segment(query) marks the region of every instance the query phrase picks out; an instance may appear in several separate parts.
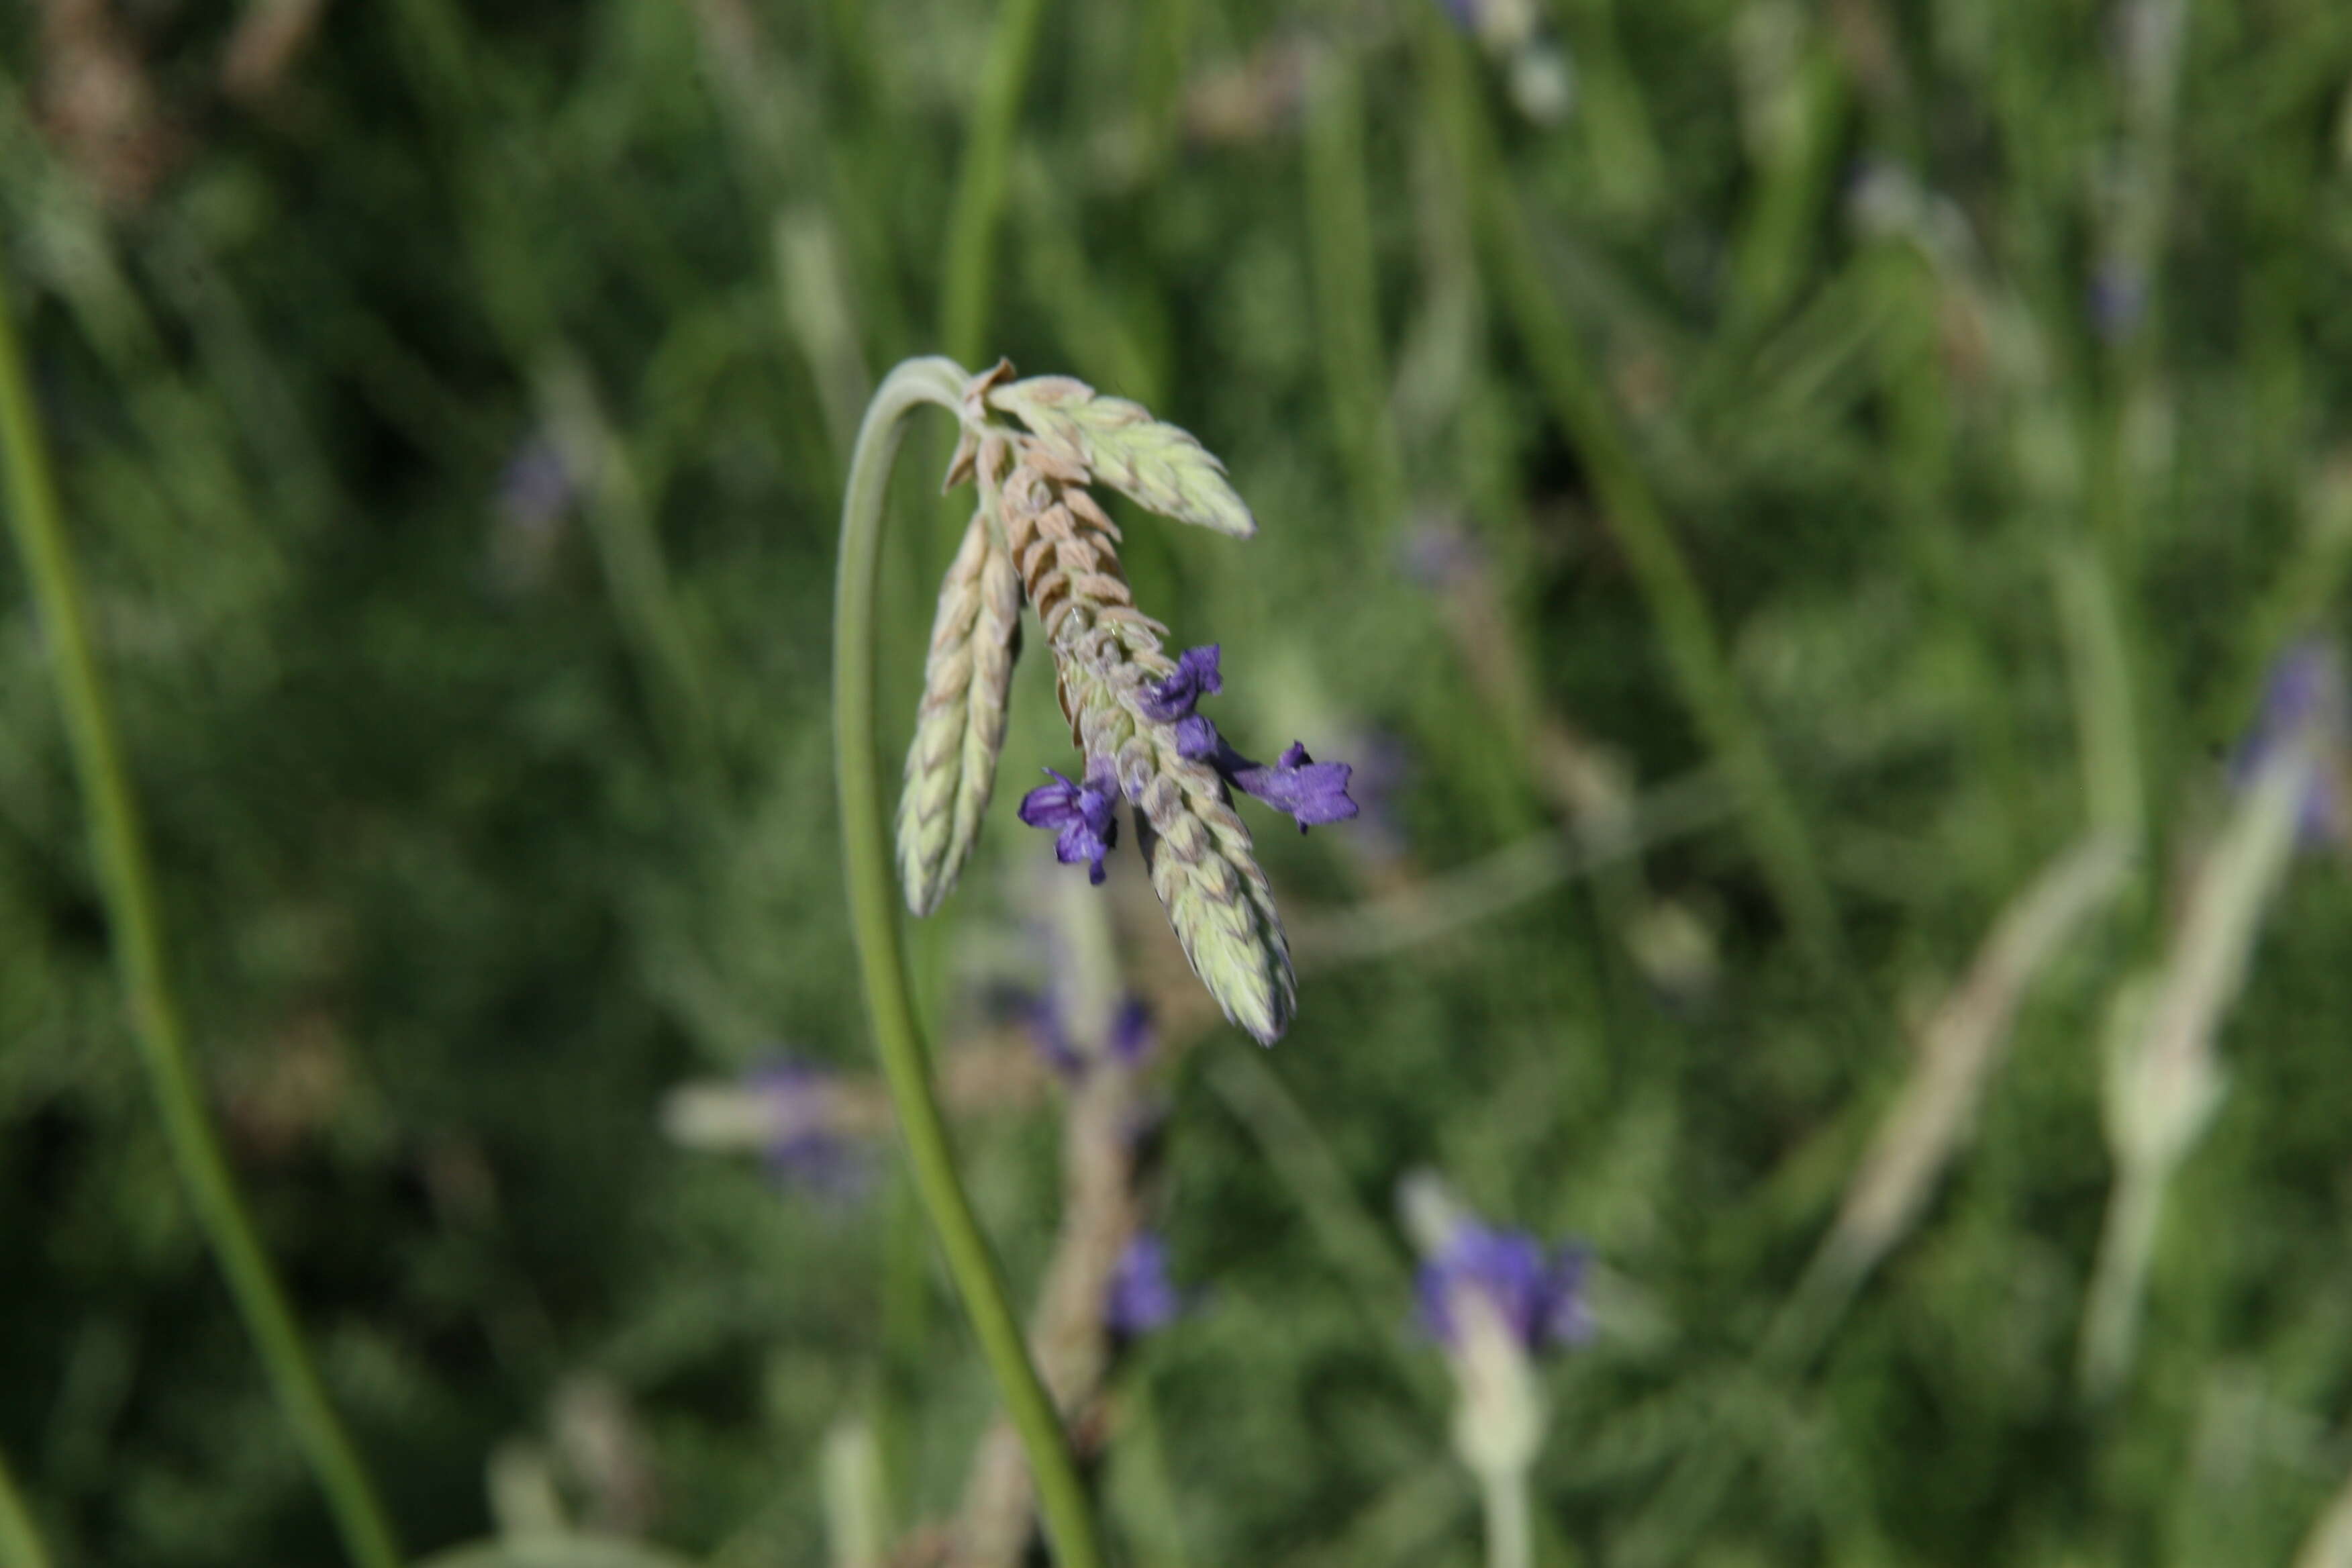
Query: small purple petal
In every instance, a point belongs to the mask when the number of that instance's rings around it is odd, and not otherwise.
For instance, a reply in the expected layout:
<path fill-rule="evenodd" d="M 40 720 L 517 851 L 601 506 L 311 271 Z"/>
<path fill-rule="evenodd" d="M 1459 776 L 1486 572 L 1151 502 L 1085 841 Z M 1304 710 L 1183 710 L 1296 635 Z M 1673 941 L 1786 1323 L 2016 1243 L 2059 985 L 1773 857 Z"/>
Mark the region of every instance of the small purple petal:
<path fill-rule="evenodd" d="M 1105 1304 L 1105 1321 L 1115 1335 L 1133 1339 L 1164 1327 L 1181 1313 L 1183 1304 L 1169 1276 L 1165 1243 L 1149 1231 L 1139 1231 L 1129 1241 L 1108 1281 Z"/>
<path fill-rule="evenodd" d="M 1197 713 L 1188 715 L 1174 723 L 1179 755 L 1194 761 L 1208 759 L 1217 754 L 1222 744 L 1219 733 L 1210 720 Z"/>
<path fill-rule="evenodd" d="M 1219 644 L 1186 649 L 1178 658 L 1176 669 L 1165 679 L 1144 689 L 1139 704 L 1146 716 L 1157 722 L 1174 722 L 1192 714 L 1199 697 L 1219 693 L 1222 689 Z"/>
<path fill-rule="evenodd" d="M 1116 788 L 1106 769 L 1090 768 L 1084 786 L 1049 768 L 1043 770 L 1055 782 L 1032 789 L 1021 802 L 1016 815 L 1026 826 L 1056 831 L 1055 855 L 1062 864 L 1087 863 L 1090 882 L 1099 885 L 1105 879 L 1104 858 L 1117 842 Z"/>
<path fill-rule="evenodd" d="M 1343 763 L 1315 763 L 1300 742 L 1293 742 L 1272 767 L 1254 763 L 1234 752 L 1234 766 L 1225 774 L 1235 786 L 1266 804 L 1293 816 L 1303 832 L 1308 827 L 1354 818 L 1359 806 L 1347 794 L 1350 767 Z"/>

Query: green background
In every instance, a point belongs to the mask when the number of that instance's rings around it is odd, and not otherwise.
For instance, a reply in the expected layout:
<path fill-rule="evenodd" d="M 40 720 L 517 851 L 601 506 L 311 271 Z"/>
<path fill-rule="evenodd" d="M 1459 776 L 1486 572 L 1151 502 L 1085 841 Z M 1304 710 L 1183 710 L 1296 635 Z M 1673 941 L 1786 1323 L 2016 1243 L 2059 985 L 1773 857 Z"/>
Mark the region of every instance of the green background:
<path fill-rule="evenodd" d="M 1193 1310 L 1122 1364 L 1105 1511 L 1131 1563 L 1475 1563 L 1476 1497 L 1451 1456 L 1444 1367 L 1414 1332 L 1397 1180 L 1432 1166 L 1486 1215 L 1594 1248 L 1601 1334 L 1547 1371 L 1555 1422 L 1537 1478 L 1547 1563 L 2049 1564 L 2287 1562 L 2352 1464 L 2346 878 L 2322 855 L 2290 876 L 2221 1038 L 2231 1094 L 2174 1185 L 2131 1377 L 2110 1402 L 2076 1394 L 2075 1340 L 2109 1184 L 2099 1045 L 2110 994 L 2164 946 L 2272 659 L 2293 637 L 2339 625 L 2351 514 L 2352 11 L 2323 2 L 1537 0 L 1538 40 L 1491 47 L 1431 5 L 728 0 L 341 0 L 258 67 L 253 31 L 301 5 L 47 0 L 0 16 L 0 250 L 163 879 L 173 953 L 214 1110 L 325 1369 L 413 1551 L 487 1534 L 494 1472 L 552 1474 L 573 1512 L 721 1565 L 825 1562 L 819 1448 L 839 1418 L 880 1423 L 901 1527 L 951 1512 L 989 1392 L 876 1144 L 866 1190 L 826 1198 L 661 1136 L 662 1095 L 784 1054 L 864 1076 L 827 752 L 829 572 L 848 428 L 878 372 L 919 352 L 1081 376 L 1191 429 L 1224 459 L 1263 527 L 1246 545 L 1123 511 L 1139 601 L 1225 662 L 1218 720 L 1251 751 L 1405 760 L 1373 823 L 1260 839 L 1303 956 L 1301 1020 L 1269 1056 L 1166 984 L 1165 1159 L 1150 1198 Z M 319 1564 L 336 1543 L 173 1181 L 124 1021 L 41 635 L 12 559 L 0 591 L 0 1445 L 60 1564 Z M 1999 1076 L 1931 1206 L 1807 1357 L 1768 1345 L 1921 1034 L 2007 903 L 2095 821 L 2137 846 L 2128 886 L 2042 965 Z M 1046 842 L 1012 821 L 1012 792 L 1070 758 L 1033 642 L 982 856 L 923 958 L 950 1050 L 1005 1046 L 999 992 L 1043 974 Z M 1051 1097 L 962 1121 L 970 1180 L 1022 1294 L 1049 1244 L 1058 1187 Z M 886 736 L 904 739 L 940 545 L 936 431 L 912 442 L 886 590 Z M 1639 857 L 1567 875 L 1599 800 L 1654 834 Z M 1513 90 L 1541 56 L 1571 73 L 1566 115 L 1530 114 Z M 556 505 L 521 505 L 509 466 L 532 451 L 567 471 Z M 582 1423 L 625 1446 L 622 1482 L 580 1460 Z M 1163 974 L 1170 944 L 1143 925 L 1135 972 Z"/>

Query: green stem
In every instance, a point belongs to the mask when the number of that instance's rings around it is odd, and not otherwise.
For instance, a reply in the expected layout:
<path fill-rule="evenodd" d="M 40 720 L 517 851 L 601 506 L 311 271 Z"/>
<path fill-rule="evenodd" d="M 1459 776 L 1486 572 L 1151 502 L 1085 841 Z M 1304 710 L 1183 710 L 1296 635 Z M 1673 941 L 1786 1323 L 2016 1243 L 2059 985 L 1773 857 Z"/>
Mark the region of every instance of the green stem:
<path fill-rule="evenodd" d="M 28 1506 L 16 1489 L 4 1459 L 0 1459 L 0 1568 L 49 1568 L 50 1562 L 36 1529 Z"/>
<path fill-rule="evenodd" d="M 1486 1531 L 1486 1568 L 1532 1568 L 1533 1557 L 1527 1472 L 1523 1467 L 1501 1467 L 1480 1477 Z"/>
<path fill-rule="evenodd" d="M 957 1173 L 946 1126 L 934 1096 L 898 936 L 896 882 L 883 813 L 875 729 L 875 601 L 887 481 L 907 416 L 924 402 L 960 411 L 967 374 L 950 359 L 910 359 L 895 369 L 876 392 L 859 431 L 845 491 L 835 609 L 835 705 L 837 788 L 852 923 L 877 1050 L 917 1186 L 955 1285 L 1029 1459 L 1048 1534 L 1064 1568 L 1097 1568 L 1101 1559 L 1090 1507 L 1057 1415 L 1032 1363 L 996 1263 Z"/>
<path fill-rule="evenodd" d="M 2128 1167 L 2119 1172 L 2112 1192 L 2083 1324 L 2078 1369 L 2079 1382 L 2090 1404 L 2103 1404 L 2120 1390 L 2131 1367 L 2148 1271 L 2161 1222 L 2168 1173 L 2155 1169 Z"/>
<path fill-rule="evenodd" d="M 253 1228 L 204 1105 L 165 962 L 162 918 L 142 826 L 88 627 L 84 604 L 5 291 L 0 291 L 0 458 L 5 458 L 9 513 L 47 643 L 50 665 L 75 759 L 120 973 L 138 1043 L 176 1171 L 293 1431 L 325 1497 L 352 1562 L 362 1568 L 395 1568 L 401 1559 L 387 1517 L 320 1380 L 288 1301 Z"/>

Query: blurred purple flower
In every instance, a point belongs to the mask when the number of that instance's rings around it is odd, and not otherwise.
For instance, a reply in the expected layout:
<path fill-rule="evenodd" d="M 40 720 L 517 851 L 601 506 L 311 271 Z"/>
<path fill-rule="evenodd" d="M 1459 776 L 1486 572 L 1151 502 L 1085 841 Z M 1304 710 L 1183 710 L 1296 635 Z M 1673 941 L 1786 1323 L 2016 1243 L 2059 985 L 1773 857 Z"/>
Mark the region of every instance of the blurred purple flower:
<path fill-rule="evenodd" d="M 1061 1006 L 1050 991 L 1029 1001 L 1026 1011 L 1028 1027 L 1040 1056 L 1057 1076 L 1073 1082 L 1086 1073 L 1087 1056 L 1073 1039 Z M 1113 1015 L 1104 1046 L 1111 1060 L 1125 1068 L 1138 1068 L 1147 1059 L 1157 1040 L 1150 1007 L 1140 997 L 1130 994 L 1122 997 Z"/>
<path fill-rule="evenodd" d="M 1112 1058 L 1121 1065 L 1131 1068 L 1139 1067 L 1150 1057 L 1157 1043 L 1156 1028 L 1150 1005 L 1140 996 L 1130 994 L 1123 997 L 1114 1016 L 1108 1044 Z"/>
<path fill-rule="evenodd" d="M 1137 1338 L 1164 1327 L 1182 1312 L 1183 1301 L 1170 1278 L 1165 1244 L 1152 1232 L 1140 1230 L 1131 1237 L 1117 1263 L 1108 1285 L 1104 1308 L 1106 1323 L 1114 1335 L 1126 1339 Z"/>
<path fill-rule="evenodd" d="M 769 1128 L 761 1153 L 772 1175 L 781 1183 L 803 1187 L 824 1195 L 847 1198 L 862 1189 L 865 1172 L 857 1149 L 838 1132 L 833 1112 L 831 1075 L 821 1069 L 795 1060 L 783 1060 L 752 1069 L 745 1075 L 745 1087 L 762 1101 Z"/>
<path fill-rule="evenodd" d="M 502 517 L 510 524 L 529 531 L 547 531 L 562 519 L 577 500 L 578 492 L 559 447 L 544 436 L 532 436 L 517 447 L 501 470 L 497 484 L 498 505 Z"/>
<path fill-rule="evenodd" d="M 1358 826 L 1349 839 L 1368 858 L 1392 863 L 1405 855 L 1409 842 L 1399 805 L 1415 774 L 1410 743 L 1390 731 L 1370 730 L 1357 734 L 1351 748 L 1357 756 L 1349 781 L 1351 796 L 1359 805 Z"/>
<path fill-rule="evenodd" d="M 1090 882 L 1099 885 L 1105 879 L 1104 858 L 1117 841 L 1117 822 L 1114 811 L 1118 787 L 1107 770 L 1090 766 L 1083 786 L 1049 768 L 1044 771 L 1056 782 L 1033 789 L 1021 802 L 1017 814 L 1023 824 L 1056 832 L 1055 854 L 1063 864 L 1087 863 Z"/>
<path fill-rule="evenodd" d="M 2305 844 L 2352 843 L 2352 813 L 2347 811 L 2342 764 L 2345 738 L 2352 730 L 2352 705 L 2348 705 L 2344 668 L 2338 650 L 2331 641 L 2314 637 L 2291 644 L 2272 665 L 2260 712 L 2251 731 L 2240 743 L 2231 769 L 2232 783 L 2242 788 L 2284 747 L 2309 743 L 2316 735 L 2323 762 L 2301 804 L 2297 832 Z"/>
<path fill-rule="evenodd" d="M 2128 337 L 2140 322 L 2149 293 L 2146 278 L 2138 269 L 2120 261 L 2108 259 L 2096 267 L 2086 289 L 2085 307 L 2094 331 L 2103 340 L 2113 342 Z"/>
<path fill-rule="evenodd" d="M 1450 588 L 1484 571 L 1487 563 L 1483 547 L 1472 532 L 1454 521 L 1431 521 L 1417 525 L 1406 533 L 1401 549 L 1400 566 L 1407 577 L 1423 588 L 1434 591 Z"/>
<path fill-rule="evenodd" d="M 1417 1280 L 1421 1321 L 1431 1337 L 1451 1352 L 1461 1345 L 1457 1305 L 1466 1294 L 1481 1299 L 1523 1348 L 1532 1353 L 1549 1346 L 1580 1343 L 1591 1336 L 1592 1324 L 1582 1289 L 1586 1258 L 1581 1247 L 1565 1247 L 1548 1256 L 1540 1243 L 1526 1233 L 1496 1229 L 1465 1219 L 1435 1257 L 1423 1264 Z"/>

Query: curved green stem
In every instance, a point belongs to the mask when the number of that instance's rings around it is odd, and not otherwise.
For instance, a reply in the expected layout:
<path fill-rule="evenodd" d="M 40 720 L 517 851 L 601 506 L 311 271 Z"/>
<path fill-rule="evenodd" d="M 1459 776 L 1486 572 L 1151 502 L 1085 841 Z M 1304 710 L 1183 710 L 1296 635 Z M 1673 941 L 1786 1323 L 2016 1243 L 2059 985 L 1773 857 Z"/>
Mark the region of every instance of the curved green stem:
<path fill-rule="evenodd" d="M 996 1264 L 957 1173 L 948 1132 L 934 1096 L 896 922 L 898 898 L 876 752 L 874 612 L 887 479 L 909 414 L 927 402 L 958 412 L 968 374 L 951 360 L 934 357 L 907 361 L 887 376 L 867 407 L 854 451 L 845 499 L 835 606 L 835 708 L 837 789 L 852 922 L 876 1043 L 919 1193 L 961 1300 L 1029 1459 L 1048 1534 L 1063 1568 L 1098 1568 L 1101 1559 L 1092 1513 L 1057 1415 L 1032 1363 Z"/>
<path fill-rule="evenodd" d="M 49 1561 L 36 1528 L 28 1507 L 16 1489 L 4 1459 L 0 1459 L 0 1568 L 49 1568 Z"/>
<path fill-rule="evenodd" d="M 53 678 L 75 759 L 119 970 L 138 1044 L 176 1172 L 353 1563 L 362 1568 L 397 1568 L 401 1559 L 387 1517 L 317 1374 L 294 1316 L 255 1232 L 203 1103 L 166 964 L 161 912 L 135 801 L 118 742 L 109 698 L 94 656 L 83 601 L 5 291 L 0 289 L 0 462 L 5 464 L 9 513 L 47 642 Z"/>

